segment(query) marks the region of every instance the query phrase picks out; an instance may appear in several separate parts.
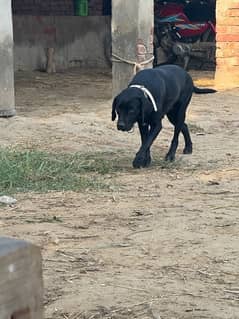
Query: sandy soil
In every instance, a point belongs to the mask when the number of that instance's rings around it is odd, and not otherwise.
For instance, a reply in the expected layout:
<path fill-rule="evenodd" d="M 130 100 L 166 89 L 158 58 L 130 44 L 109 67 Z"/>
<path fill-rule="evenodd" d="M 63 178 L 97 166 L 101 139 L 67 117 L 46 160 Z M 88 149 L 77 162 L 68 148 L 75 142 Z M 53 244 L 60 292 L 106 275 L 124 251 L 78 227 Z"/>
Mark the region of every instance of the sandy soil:
<path fill-rule="evenodd" d="M 214 319 L 239 319 L 239 313 L 239 180 L 239 89 L 210 95 L 194 96 L 189 109 L 188 118 L 192 131 L 194 150 L 193 155 L 182 155 L 182 139 L 178 150 L 175 168 L 161 169 L 154 160 L 150 169 L 133 170 L 130 161 L 125 161 L 125 170 L 114 177 L 108 176 L 113 185 L 110 191 L 75 193 L 71 192 L 40 194 L 16 194 L 17 204 L 12 207 L 0 207 L 1 234 L 29 240 L 42 248 L 45 292 L 45 318 L 58 319 L 94 318 L 181 319 L 201 318 Z M 137 130 L 132 134 L 118 132 L 111 120 L 111 80 L 109 72 L 84 72 L 77 70 L 50 76 L 46 74 L 21 72 L 16 75 L 16 96 L 18 116 L 10 119 L 0 119 L 0 145 L 19 145 L 23 147 L 36 147 L 40 149 L 69 152 L 117 151 L 133 159 L 139 145 L 139 136 Z M 164 157 L 172 135 L 172 128 L 165 119 L 164 130 L 152 148 L 152 155 Z M 56 223 L 48 222 L 53 216 L 57 216 Z M 210 79 L 211 73 L 205 73 L 204 77 Z M 201 77 L 194 72 L 194 78 Z"/>

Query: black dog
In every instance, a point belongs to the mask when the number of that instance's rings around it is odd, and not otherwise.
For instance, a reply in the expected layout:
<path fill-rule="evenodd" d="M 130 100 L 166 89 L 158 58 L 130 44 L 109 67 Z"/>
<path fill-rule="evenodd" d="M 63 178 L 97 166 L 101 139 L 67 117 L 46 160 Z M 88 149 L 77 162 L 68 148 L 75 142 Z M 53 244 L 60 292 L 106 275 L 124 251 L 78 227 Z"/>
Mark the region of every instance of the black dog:
<path fill-rule="evenodd" d="M 130 131 L 136 122 L 138 123 L 142 144 L 133 162 L 133 168 L 148 167 L 151 161 L 150 151 L 150 147 L 162 128 L 162 119 L 165 114 L 174 126 L 174 135 L 168 152 L 166 156 L 166 160 L 172 161 L 174 160 L 178 142 L 179 133 L 182 132 L 185 140 L 185 147 L 183 151 L 184 154 L 192 154 L 192 143 L 188 128 L 185 122 L 186 109 L 191 99 L 193 92 L 203 94 L 217 92 L 212 89 L 200 89 L 194 86 L 192 79 L 188 73 L 180 67 L 175 65 L 165 65 L 152 69 L 146 69 L 139 72 L 133 78 L 128 87 L 115 97 L 112 107 L 112 120 L 113 122 L 118 114 L 117 129 L 123 131 Z"/>

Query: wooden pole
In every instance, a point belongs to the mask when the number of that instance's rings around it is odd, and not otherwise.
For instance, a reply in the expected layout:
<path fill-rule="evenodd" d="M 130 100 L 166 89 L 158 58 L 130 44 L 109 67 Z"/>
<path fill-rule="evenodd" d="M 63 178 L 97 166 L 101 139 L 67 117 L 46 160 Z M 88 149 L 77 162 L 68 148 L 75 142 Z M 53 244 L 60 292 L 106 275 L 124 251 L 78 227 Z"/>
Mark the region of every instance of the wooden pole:
<path fill-rule="evenodd" d="M 46 52 L 47 60 L 46 72 L 49 73 L 55 73 L 56 71 L 55 63 L 54 58 L 54 50 L 55 52 L 54 48 L 47 48 Z"/>
<path fill-rule="evenodd" d="M 42 263 L 40 249 L 33 245 L 25 241 L 1 237 L 0 238 L 0 285 L 1 289 L 0 296 L 0 319 L 43 319 L 43 300 Z"/>

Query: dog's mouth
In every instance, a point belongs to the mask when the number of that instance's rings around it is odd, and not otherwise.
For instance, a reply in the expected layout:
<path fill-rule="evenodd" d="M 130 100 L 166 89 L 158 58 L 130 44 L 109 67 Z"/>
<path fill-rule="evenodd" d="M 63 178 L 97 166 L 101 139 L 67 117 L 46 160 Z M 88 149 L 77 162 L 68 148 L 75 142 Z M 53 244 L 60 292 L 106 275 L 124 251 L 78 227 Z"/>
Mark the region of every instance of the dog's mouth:
<path fill-rule="evenodd" d="M 130 133 L 133 133 L 134 131 L 134 126 L 128 131 L 126 132 Z"/>

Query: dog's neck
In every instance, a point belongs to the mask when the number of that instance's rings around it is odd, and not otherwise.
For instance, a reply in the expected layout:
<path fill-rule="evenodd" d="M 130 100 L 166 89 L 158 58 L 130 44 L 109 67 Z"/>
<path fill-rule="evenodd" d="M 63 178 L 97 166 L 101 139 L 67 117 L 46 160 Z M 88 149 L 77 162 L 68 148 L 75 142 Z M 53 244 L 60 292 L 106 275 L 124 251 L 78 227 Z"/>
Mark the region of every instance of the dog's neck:
<path fill-rule="evenodd" d="M 142 85 L 138 85 L 134 84 L 136 85 L 130 85 L 129 88 L 137 88 L 144 92 L 145 97 L 149 99 L 153 106 L 154 111 L 157 112 L 158 110 L 155 100 L 153 96 L 149 90 Z"/>

